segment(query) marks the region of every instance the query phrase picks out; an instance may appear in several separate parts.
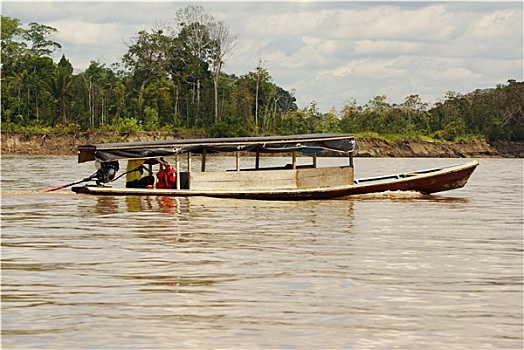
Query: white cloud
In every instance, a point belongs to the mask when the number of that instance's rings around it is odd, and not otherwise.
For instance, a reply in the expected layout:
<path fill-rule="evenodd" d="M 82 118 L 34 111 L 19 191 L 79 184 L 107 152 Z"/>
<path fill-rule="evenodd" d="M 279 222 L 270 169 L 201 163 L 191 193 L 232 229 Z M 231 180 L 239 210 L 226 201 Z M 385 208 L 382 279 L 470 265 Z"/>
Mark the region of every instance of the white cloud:
<path fill-rule="evenodd" d="M 56 38 L 58 41 L 68 45 L 87 46 L 107 49 L 115 46 L 121 38 L 121 26 L 115 23 L 92 23 L 81 20 L 69 21 L 71 20 L 60 20 L 49 23 L 49 25 L 56 28 L 60 28 Z"/>
<path fill-rule="evenodd" d="M 399 55 L 406 54 L 412 54 L 420 52 L 420 46 L 417 42 L 403 41 L 392 41 L 380 40 L 374 41 L 365 39 L 365 40 L 356 41 L 354 49 L 356 55 L 360 56 L 369 55 L 374 56 L 394 53 Z"/>

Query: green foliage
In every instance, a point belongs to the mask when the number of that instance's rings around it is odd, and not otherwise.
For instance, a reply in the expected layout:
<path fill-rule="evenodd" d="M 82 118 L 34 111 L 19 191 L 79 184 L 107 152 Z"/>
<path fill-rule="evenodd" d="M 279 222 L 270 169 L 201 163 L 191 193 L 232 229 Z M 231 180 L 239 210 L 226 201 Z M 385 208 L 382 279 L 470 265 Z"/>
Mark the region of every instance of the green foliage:
<path fill-rule="evenodd" d="M 458 142 L 471 139 L 524 141 L 524 83 L 509 80 L 507 85 L 500 85 L 496 89 L 478 90 L 466 95 L 448 92 L 445 101 L 437 104 L 430 109 L 428 105 L 422 102 L 417 95 L 408 96 L 402 105 L 389 105 L 384 96 L 378 96 L 362 107 L 356 105 L 355 101 L 351 101 L 344 106 L 340 113 L 340 130 L 344 132 L 351 132 L 360 135 L 371 132 L 389 139 L 393 135 L 406 139 L 431 139 Z"/>
<path fill-rule="evenodd" d="M 138 132 L 144 130 L 140 121 L 132 117 L 127 118 L 123 118 L 119 119 L 117 123 L 113 124 L 108 124 L 98 127 L 97 131 L 104 132 L 114 131 L 131 132 Z"/>
<path fill-rule="evenodd" d="M 225 25 L 217 21 L 200 6 L 190 5 L 176 14 L 178 32 L 167 26 L 138 32 L 132 39 L 120 62 L 108 67 L 94 60 L 85 71 L 77 74 L 64 54 L 56 64 L 50 56 L 61 45 L 50 39 L 56 32 L 55 28 L 33 22 L 25 26 L 17 19 L 1 16 L 1 101 L 2 129 L 6 131 L 41 132 L 111 131 L 133 132 L 155 130 L 194 132 L 219 137 L 262 135 L 345 132 L 365 136 L 380 136 L 387 140 L 408 139 L 433 139 L 447 142 L 480 138 L 491 141 L 524 141 L 524 83 L 511 80 L 492 89 L 478 90 L 465 95 L 448 91 L 443 102 L 430 106 L 416 94 L 408 96 L 400 105 L 389 103 L 386 96 L 377 96 L 361 107 L 351 100 L 339 111 L 320 112 L 314 100 L 307 108 L 299 109 L 293 92 L 286 91 L 273 82 L 269 71 L 259 62 L 254 70 L 238 77 L 221 72 L 222 65 L 233 43 Z"/>
<path fill-rule="evenodd" d="M 439 137 L 450 140 L 459 140 L 464 138 L 479 137 L 489 141 L 524 141 L 524 83 L 509 80 L 507 85 L 499 85 L 496 89 L 477 90 L 466 95 L 462 95 L 450 92 L 445 102 L 437 105 L 430 110 L 430 123 L 433 131 Z"/>
<path fill-rule="evenodd" d="M 221 122 L 214 125 L 207 129 L 207 133 L 212 137 L 216 138 L 221 137 L 240 137 L 253 134 L 248 130 L 241 125 L 240 124 L 236 124 L 232 126 L 225 123 Z"/>
<path fill-rule="evenodd" d="M 9 132 L 37 133 L 72 133 L 81 131 L 79 124 L 71 123 L 66 125 L 60 124 L 53 126 L 46 125 L 39 121 L 35 120 L 25 124 L 21 122 L 20 123 L 6 122 L 2 121 L 1 126 L 2 131 Z"/>

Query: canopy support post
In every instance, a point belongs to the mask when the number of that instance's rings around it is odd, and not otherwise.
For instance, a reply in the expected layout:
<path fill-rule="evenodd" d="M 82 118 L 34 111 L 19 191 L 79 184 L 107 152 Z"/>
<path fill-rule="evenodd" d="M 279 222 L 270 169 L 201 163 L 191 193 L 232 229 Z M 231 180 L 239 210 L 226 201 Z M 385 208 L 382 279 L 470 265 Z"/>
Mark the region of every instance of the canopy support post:
<path fill-rule="evenodd" d="M 292 169 L 296 169 L 296 153 L 294 150 L 292 153 Z"/>
<path fill-rule="evenodd" d="M 315 152 L 313 155 L 313 168 L 317 168 L 317 155 Z"/>
<path fill-rule="evenodd" d="M 180 164 L 178 152 L 175 156 L 176 171 L 179 172 L 180 170 Z M 176 179 L 176 189 L 179 190 L 180 190 L 180 176 L 177 176 L 180 174 L 177 174 Z"/>
<path fill-rule="evenodd" d="M 206 166 L 206 159 L 207 151 L 208 150 L 204 149 L 201 155 L 202 156 L 201 163 L 201 172 L 205 172 Z"/>
<path fill-rule="evenodd" d="M 255 169 L 258 170 L 260 166 L 260 152 L 258 148 L 257 147 L 256 154 L 255 165 Z"/>
<path fill-rule="evenodd" d="M 240 151 L 237 151 L 236 154 L 236 171 L 240 171 Z"/>
<path fill-rule="evenodd" d="M 190 180 L 191 178 L 190 173 L 191 175 L 192 163 L 192 153 L 190 152 L 188 152 L 187 164 L 188 170 L 187 168 L 188 177 L 187 175 L 188 188 L 191 188 Z M 180 173 L 179 173 L 177 177 L 180 176 Z"/>
<path fill-rule="evenodd" d="M 349 165 L 350 167 L 354 167 L 353 156 L 353 152 L 350 152 L 349 155 Z"/>

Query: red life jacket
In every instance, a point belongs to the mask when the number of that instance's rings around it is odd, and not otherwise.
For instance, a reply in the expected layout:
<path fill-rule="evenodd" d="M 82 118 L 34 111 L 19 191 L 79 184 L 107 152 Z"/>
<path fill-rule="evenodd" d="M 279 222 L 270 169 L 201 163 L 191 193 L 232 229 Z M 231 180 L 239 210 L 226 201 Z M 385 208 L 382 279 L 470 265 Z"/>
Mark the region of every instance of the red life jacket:
<path fill-rule="evenodd" d="M 176 179 L 176 170 L 167 164 L 164 164 L 164 167 L 159 170 L 156 175 L 158 180 L 156 186 L 156 188 L 173 188 L 173 184 L 175 183 Z"/>

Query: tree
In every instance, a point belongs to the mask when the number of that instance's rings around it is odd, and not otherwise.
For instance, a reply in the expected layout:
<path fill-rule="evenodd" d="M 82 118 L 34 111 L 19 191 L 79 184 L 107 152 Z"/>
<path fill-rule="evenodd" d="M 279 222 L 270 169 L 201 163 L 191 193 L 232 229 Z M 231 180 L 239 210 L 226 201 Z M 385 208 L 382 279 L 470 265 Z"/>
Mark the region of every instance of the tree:
<path fill-rule="evenodd" d="M 154 78 L 165 74 L 170 60 L 170 52 L 172 40 L 164 34 L 162 29 L 157 29 L 150 32 L 140 31 L 137 36 L 133 39 L 133 43 L 128 47 L 128 51 L 123 58 L 123 62 L 126 67 L 130 69 L 134 78 L 138 85 L 138 115 L 141 116 L 143 112 L 143 97 L 147 86 Z"/>
<path fill-rule="evenodd" d="M 10 120 L 14 118 L 25 124 L 29 123 L 35 120 L 40 123 L 42 110 L 49 106 L 46 102 L 49 94 L 46 90 L 46 82 L 54 69 L 52 59 L 48 56 L 57 48 L 61 48 L 60 44 L 48 38 L 58 31 L 51 27 L 31 22 L 28 29 L 24 29 L 18 19 L 1 16 L 2 25 L 1 40 L 2 49 L 1 51 L 2 69 L 2 115 L 4 120 Z M 46 117 L 49 113 L 43 113 Z M 29 43 L 31 47 L 27 48 Z"/>
<path fill-rule="evenodd" d="M 2 116 L 8 120 L 14 117 L 20 119 L 25 125 L 33 120 L 40 122 L 42 117 L 53 116 L 48 106 L 52 105 L 52 101 L 47 101 L 50 92 L 46 90 L 46 82 L 54 70 L 52 59 L 48 56 L 56 49 L 62 46 L 58 43 L 48 38 L 58 31 L 48 26 L 30 22 L 29 29 L 24 29 L 18 19 L 1 16 L 2 25 L 1 40 L 2 48 L 1 52 L 2 66 Z"/>
<path fill-rule="evenodd" d="M 402 125 L 399 130 L 404 132 L 408 132 L 416 128 L 417 128 L 421 131 L 428 131 L 429 127 L 427 123 L 427 119 L 425 116 L 428 106 L 428 104 L 423 102 L 419 95 L 413 94 L 407 97 L 406 96 L 404 103 L 400 106 L 403 116 L 405 120 L 401 121 Z"/>
<path fill-rule="evenodd" d="M 356 100 L 353 99 L 347 102 L 346 102 L 339 114 L 340 119 L 339 124 L 341 131 L 347 133 L 354 133 L 359 132 L 358 127 L 358 115 L 359 117 L 361 107 L 357 106 Z"/>
<path fill-rule="evenodd" d="M 2 73 L 4 73 L 5 65 L 13 62 L 11 61 L 21 56 L 27 45 L 22 41 L 25 31 L 21 26 L 20 20 L 0 15 L 1 25 L 1 30 L 0 34 L 1 42 L 1 61 L 3 66 Z"/>
<path fill-rule="evenodd" d="M 181 88 L 189 87 L 185 95 L 181 93 L 180 98 L 185 99 L 186 114 L 186 121 L 188 126 L 204 122 L 199 119 L 201 119 L 203 90 L 204 86 L 208 84 L 210 78 L 208 70 L 209 66 L 207 62 L 196 56 L 195 51 L 188 46 L 187 38 L 188 32 L 184 29 L 175 40 L 175 45 L 172 51 L 171 73 L 172 77 L 177 83 L 177 87 Z"/>
<path fill-rule="evenodd" d="M 515 141 L 524 141 L 524 82 L 517 82 L 514 80 L 508 80 L 508 86 L 495 90 L 500 94 L 496 104 L 498 112 L 497 118 L 501 125 L 509 131 L 508 139 Z"/>
<path fill-rule="evenodd" d="M 2 118 L 4 121 L 9 120 L 17 115 L 21 115 L 23 107 L 22 96 L 24 85 L 24 80 L 27 75 L 23 65 L 19 64 L 19 61 L 22 56 L 26 46 L 22 39 L 24 31 L 19 20 L 0 15 L 1 23 L 0 39 L 1 49 L 1 62 L 2 66 L 1 73 L 1 88 Z"/>
<path fill-rule="evenodd" d="M 387 97 L 384 95 L 376 96 L 365 105 L 363 111 L 364 121 L 367 131 L 371 131 L 379 133 L 389 131 L 387 124 L 387 117 L 391 110 L 391 106 L 387 102 Z"/>
<path fill-rule="evenodd" d="M 271 77 L 268 71 L 259 64 L 254 72 L 249 72 L 248 74 L 241 76 L 237 83 L 240 86 L 244 89 L 244 98 L 249 94 L 250 114 L 252 116 L 254 124 L 258 132 L 264 123 L 263 118 L 267 117 L 265 115 L 259 118 L 259 112 L 264 109 L 267 105 L 271 103 L 271 97 L 276 95 L 274 85 L 271 81 Z M 245 100 L 243 104 L 247 104 Z"/>
<path fill-rule="evenodd" d="M 462 94 L 451 91 L 446 92 L 446 101 L 442 104 L 438 104 L 435 110 L 431 110 L 432 120 L 432 129 L 436 138 L 441 138 L 448 141 L 452 141 L 460 137 L 465 136 L 466 132 L 465 114 L 468 109 L 468 104 L 469 104 Z"/>
<path fill-rule="evenodd" d="M 211 65 L 214 87 L 214 109 L 215 123 L 219 123 L 220 119 L 218 104 L 218 87 L 220 79 L 222 67 L 225 61 L 234 50 L 235 42 L 236 39 L 229 34 L 228 26 L 222 22 L 220 21 L 211 24 L 210 35 L 212 43 L 211 50 Z"/>
<path fill-rule="evenodd" d="M 30 50 L 37 56 L 48 56 L 57 49 L 61 48 L 61 45 L 59 43 L 49 39 L 49 37 L 55 35 L 58 31 L 54 28 L 49 26 L 36 23 L 33 22 L 29 24 L 29 27 L 24 34 L 24 39 L 32 43 Z"/>
<path fill-rule="evenodd" d="M 263 63 L 261 58 L 260 56 L 258 64 L 256 68 L 255 75 L 256 86 L 255 93 L 255 124 L 258 128 L 259 101 L 259 96 L 261 80 L 266 78 L 269 76 L 268 71 L 264 69 L 262 65 Z"/>
<path fill-rule="evenodd" d="M 252 82 L 246 74 L 235 81 L 234 88 L 231 97 L 233 107 L 232 110 L 232 114 L 242 119 L 243 123 L 250 125 L 254 125 L 254 121 L 252 111 L 253 105 L 253 101 Z"/>
<path fill-rule="evenodd" d="M 89 117 L 89 124 L 91 128 L 111 122 L 111 112 L 114 112 L 114 120 L 122 112 L 116 105 L 116 99 L 119 89 L 117 86 L 118 81 L 114 71 L 98 61 L 91 61 L 89 67 L 82 73 L 77 76 L 77 80 L 81 80 L 78 85 L 81 85 L 83 93 L 77 91 L 78 99 L 78 103 L 82 104 L 83 108 L 87 109 L 87 113 Z"/>
<path fill-rule="evenodd" d="M 207 13 L 202 6 L 196 5 L 190 5 L 176 12 L 176 20 L 180 29 L 179 37 L 184 43 L 187 48 L 192 55 L 202 62 L 206 64 L 205 71 L 207 71 L 207 66 L 212 60 L 211 55 L 213 44 L 213 40 L 211 37 L 210 29 L 215 23 L 213 16 Z M 198 118 L 200 112 L 202 71 L 199 69 L 195 69 L 191 72 L 194 79 L 193 88 L 195 92 L 194 101 L 196 104 L 196 118 Z M 199 64 L 196 68 L 201 68 Z"/>
<path fill-rule="evenodd" d="M 73 68 L 69 61 L 68 61 L 64 54 L 56 67 L 52 76 L 47 80 L 50 90 L 58 105 L 56 109 L 58 119 L 62 125 L 68 125 L 67 106 L 69 96 L 68 92 L 73 80 Z"/>

